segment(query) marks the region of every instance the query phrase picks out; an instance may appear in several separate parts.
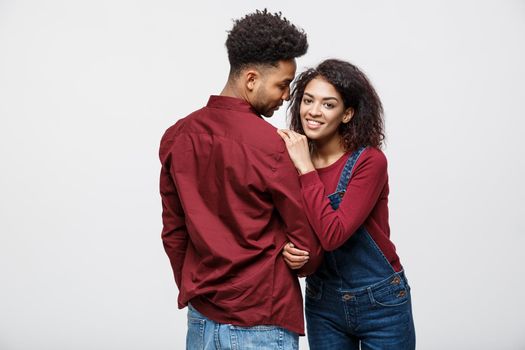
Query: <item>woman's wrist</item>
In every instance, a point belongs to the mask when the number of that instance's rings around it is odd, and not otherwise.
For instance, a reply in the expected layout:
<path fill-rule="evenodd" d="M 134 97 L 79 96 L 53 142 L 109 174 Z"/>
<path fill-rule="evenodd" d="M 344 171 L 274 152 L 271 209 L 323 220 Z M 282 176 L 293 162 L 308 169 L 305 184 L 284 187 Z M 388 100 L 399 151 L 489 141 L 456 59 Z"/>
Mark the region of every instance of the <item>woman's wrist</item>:
<path fill-rule="evenodd" d="M 306 164 L 299 167 L 297 167 L 297 169 L 299 173 L 299 175 L 303 175 L 310 172 L 315 170 L 313 164 Z"/>

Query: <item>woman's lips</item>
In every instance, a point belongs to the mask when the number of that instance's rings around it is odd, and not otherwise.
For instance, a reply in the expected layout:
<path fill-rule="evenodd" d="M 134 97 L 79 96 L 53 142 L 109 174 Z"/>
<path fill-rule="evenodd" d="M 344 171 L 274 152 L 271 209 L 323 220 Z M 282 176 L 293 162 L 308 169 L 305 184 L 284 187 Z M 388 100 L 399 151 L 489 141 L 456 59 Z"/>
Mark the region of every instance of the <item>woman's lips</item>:
<path fill-rule="evenodd" d="M 306 120 L 306 124 L 308 127 L 308 128 L 313 130 L 317 129 L 321 127 L 323 123 L 320 122 L 315 120 L 307 119 Z"/>

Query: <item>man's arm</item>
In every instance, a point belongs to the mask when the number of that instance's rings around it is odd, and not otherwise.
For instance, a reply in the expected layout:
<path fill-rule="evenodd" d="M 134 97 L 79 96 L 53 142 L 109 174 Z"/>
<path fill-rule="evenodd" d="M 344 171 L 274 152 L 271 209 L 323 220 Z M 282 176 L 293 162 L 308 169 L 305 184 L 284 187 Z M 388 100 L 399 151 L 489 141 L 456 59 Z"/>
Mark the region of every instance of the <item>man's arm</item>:
<path fill-rule="evenodd" d="M 165 136 L 161 142 L 159 154 L 162 165 L 160 177 L 160 191 L 162 202 L 162 218 L 163 222 L 162 237 L 164 248 L 170 260 L 177 286 L 181 290 L 182 276 L 182 269 L 185 257 L 188 241 L 188 234 L 185 222 L 185 215 L 178 195 L 177 190 L 170 173 L 171 163 L 171 158 L 170 154 L 171 148 L 171 142 L 166 141 Z"/>
<path fill-rule="evenodd" d="M 288 240 L 293 243 L 295 247 L 309 252 L 309 260 L 301 269 L 295 270 L 299 275 L 308 275 L 314 273 L 322 261 L 323 252 L 317 237 L 310 226 L 306 216 L 302 201 L 300 185 L 297 172 L 285 150 L 277 163 L 271 185 L 271 194 L 276 208 L 280 214 L 286 227 L 286 232 Z"/>

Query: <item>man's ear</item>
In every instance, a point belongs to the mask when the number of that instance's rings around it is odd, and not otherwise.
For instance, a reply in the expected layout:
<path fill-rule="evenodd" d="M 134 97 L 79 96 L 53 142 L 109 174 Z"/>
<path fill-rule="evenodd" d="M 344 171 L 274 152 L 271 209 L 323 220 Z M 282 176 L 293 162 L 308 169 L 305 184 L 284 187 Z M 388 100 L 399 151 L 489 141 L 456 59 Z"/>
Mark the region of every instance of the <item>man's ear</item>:
<path fill-rule="evenodd" d="M 348 123 L 352 118 L 354 114 L 354 109 L 351 107 L 350 107 L 346 109 L 343 116 L 342 123 Z"/>
<path fill-rule="evenodd" d="M 260 79 L 260 74 L 257 70 L 253 69 L 248 69 L 243 72 L 243 74 L 245 82 L 245 87 L 248 91 L 252 92 L 254 91 L 257 84 Z"/>

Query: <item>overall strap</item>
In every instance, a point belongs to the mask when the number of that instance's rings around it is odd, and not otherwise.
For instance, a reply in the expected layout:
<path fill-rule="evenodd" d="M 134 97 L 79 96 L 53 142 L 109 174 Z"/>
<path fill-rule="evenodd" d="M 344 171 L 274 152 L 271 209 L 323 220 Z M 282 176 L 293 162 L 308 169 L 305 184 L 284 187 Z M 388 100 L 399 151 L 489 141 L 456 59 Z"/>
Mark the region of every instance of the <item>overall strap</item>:
<path fill-rule="evenodd" d="M 349 182 L 352 174 L 352 171 L 357 161 L 362 153 L 365 149 L 365 147 L 360 147 L 349 157 L 341 174 L 336 190 L 336 192 L 342 191 L 346 191 Z"/>
<path fill-rule="evenodd" d="M 352 174 L 353 169 L 357 161 L 362 153 L 367 147 L 361 147 L 354 151 L 351 155 L 346 162 L 342 172 L 335 192 L 329 195 L 328 197 L 334 210 L 338 208 L 341 201 L 345 193 Z"/>

